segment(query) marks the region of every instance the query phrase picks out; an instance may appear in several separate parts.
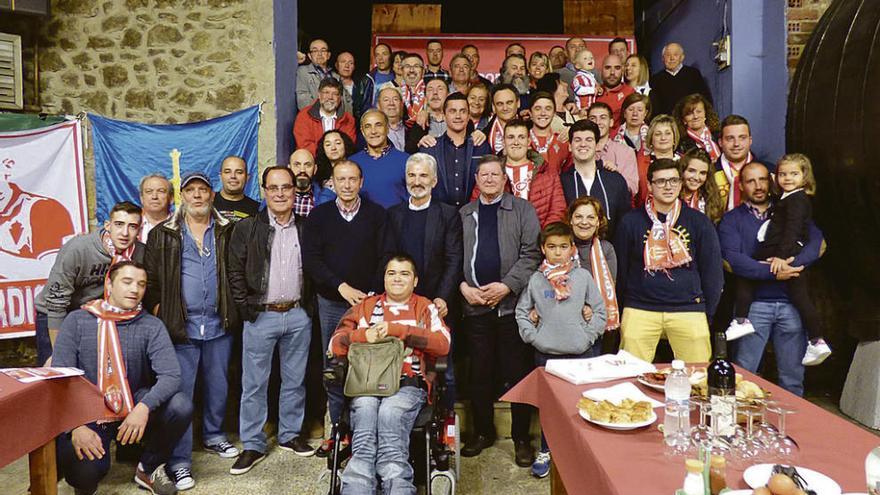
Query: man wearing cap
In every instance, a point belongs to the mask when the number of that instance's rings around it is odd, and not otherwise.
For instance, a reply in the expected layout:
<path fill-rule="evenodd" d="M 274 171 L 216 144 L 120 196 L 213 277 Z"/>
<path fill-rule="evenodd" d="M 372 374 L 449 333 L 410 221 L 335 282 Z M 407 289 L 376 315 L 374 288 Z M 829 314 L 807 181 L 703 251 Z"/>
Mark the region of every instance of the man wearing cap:
<path fill-rule="evenodd" d="M 192 399 L 197 376 L 201 375 L 204 393 L 203 402 L 202 438 L 206 450 L 226 458 L 238 456 L 238 450 L 228 442 L 222 426 L 225 413 L 228 388 L 227 376 L 233 341 L 232 333 L 241 329 L 241 321 L 228 285 L 228 243 L 233 231 L 233 224 L 213 209 L 214 192 L 209 178 L 199 171 L 185 176 L 181 184 L 181 207 L 170 219 L 152 230 L 148 238 L 145 264 L 149 278 L 144 305 L 164 322 L 174 345 L 181 369 L 181 391 Z M 192 430 L 191 426 L 176 445 L 168 462 L 168 471 L 179 490 L 190 489 L 195 483 L 191 470 Z"/>

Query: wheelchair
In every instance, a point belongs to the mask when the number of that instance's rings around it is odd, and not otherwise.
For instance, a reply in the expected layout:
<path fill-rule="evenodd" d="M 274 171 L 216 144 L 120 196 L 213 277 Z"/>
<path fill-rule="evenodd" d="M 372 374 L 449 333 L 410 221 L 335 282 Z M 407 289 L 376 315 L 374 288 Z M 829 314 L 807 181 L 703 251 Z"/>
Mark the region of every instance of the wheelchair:
<path fill-rule="evenodd" d="M 433 362 L 422 362 L 426 367 L 425 374 L 432 383 L 430 396 L 419 412 L 410 435 L 409 448 L 409 462 L 413 466 L 414 476 L 413 481 L 420 493 L 427 495 L 453 495 L 460 472 L 460 443 L 459 420 L 454 411 L 445 406 L 443 399 L 447 391 L 444 377 L 448 364 L 447 357 L 442 357 Z M 350 398 L 346 397 L 342 416 L 339 422 L 332 424 L 333 451 L 327 458 L 327 470 L 329 474 L 329 486 L 328 495 L 341 495 L 340 473 L 343 466 L 351 455 L 351 444 L 344 449 L 340 448 L 342 439 L 350 432 Z M 324 371 L 324 382 L 329 386 L 343 387 L 347 370 L 347 360 L 334 357 Z M 420 379 L 421 386 L 427 385 Z M 381 494 L 381 483 L 378 490 Z"/>

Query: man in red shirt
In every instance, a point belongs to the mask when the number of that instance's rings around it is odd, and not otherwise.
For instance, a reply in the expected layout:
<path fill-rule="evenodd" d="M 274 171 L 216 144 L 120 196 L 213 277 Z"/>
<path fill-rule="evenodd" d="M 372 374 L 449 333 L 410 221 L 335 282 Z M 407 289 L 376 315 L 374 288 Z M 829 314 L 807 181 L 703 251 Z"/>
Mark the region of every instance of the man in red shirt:
<path fill-rule="evenodd" d="M 623 61 L 616 55 L 610 54 L 603 60 L 602 71 L 603 91 L 602 95 L 597 98 L 596 102 L 601 102 L 606 104 L 612 109 L 613 115 L 614 129 L 621 121 L 621 109 L 624 99 L 635 91 L 633 88 L 623 82 Z"/>

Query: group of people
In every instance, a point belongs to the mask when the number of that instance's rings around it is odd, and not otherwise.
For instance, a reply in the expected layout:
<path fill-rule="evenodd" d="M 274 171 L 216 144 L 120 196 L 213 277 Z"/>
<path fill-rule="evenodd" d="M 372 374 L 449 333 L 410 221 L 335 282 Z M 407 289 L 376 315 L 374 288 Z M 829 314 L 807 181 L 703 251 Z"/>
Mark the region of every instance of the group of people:
<path fill-rule="evenodd" d="M 325 383 L 330 420 L 336 424 L 348 407 L 352 432 L 341 441 L 353 455 L 341 477 L 343 493 L 375 493 L 378 475 L 385 492 L 415 493 L 407 454 L 409 430 L 428 396 L 430 364 L 460 346 L 468 366 L 465 378 L 446 368 L 447 401 L 456 401 L 456 381 L 465 380 L 474 425 L 461 455 L 476 456 L 496 441 L 493 405 L 499 394 L 549 359 L 583 358 L 622 349 L 650 363 L 663 336 L 677 359 L 704 363 L 712 358 L 711 328 L 727 333 L 735 363 L 756 372 L 768 340 L 774 344 L 781 386 L 802 395 L 804 365 L 820 364 L 830 353 L 806 289 L 804 269 L 819 259 L 825 243 L 811 218 L 809 197 L 816 189 L 808 157 L 789 153 L 773 165 L 753 158 L 750 123 L 740 115 L 718 118 L 699 71 L 684 65 L 683 48 L 674 42 L 663 48 L 664 69 L 649 77 L 647 62 L 619 38 L 609 43 L 608 54 L 592 54 L 580 38 L 527 57 L 522 45 L 509 45 L 498 84 L 479 75 L 479 49 L 469 44 L 443 69 L 443 43 L 431 39 L 422 54 L 396 52 L 382 43 L 373 49 L 376 66 L 355 82 L 353 55 L 343 51 L 330 67 L 331 53 L 325 41 L 314 39 L 296 80 L 299 111 L 293 131 L 297 148 L 287 163 L 266 168 L 259 177 L 264 204 L 242 193 L 249 178 L 245 161 L 231 155 L 220 164 L 220 191 L 215 193 L 213 178 L 197 171 L 182 178 L 180 208 L 171 212 L 172 185 L 163 175 L 147 175 L 140 183 L 140 206 L 125 201 L 113 207 L 103 228 L 65 243 L 36 302 L 40 360 L 80 368 L 101 390 L 115 420 L 80 426 L 58 438 L 61 472 L 78 493 L 92 493 L 109 468 L 109 441 L 146 443 L 134 481 L 158 494 L 194 487 L 191 422 L 196 379 L 202 380 L 202 442 L 205 450 L 234 460 L 229 473 L 243 475 L 266 457 L 267 388 L 275 347 L 281 359 L 277 446 L 301 456 L 331 455 L 332 438 L 314 448 L 303 434 L 305 383 L 313 323 L 325 354 L 322 365 L 347 354 L 351 344 L 398 338 L 407 348 L 399 391 L 390 397 L 345 398 L 340 387 Z M 531 406 L 511 405 L 515 462 L 541 478 L 550 472 L 550 451 L 543 438 L 536 454 L 529 432 Z M 240 372 L 240 452 L 222 428 L 230 382 Z M 724 288 L 731 295 L 730 320 L 717 318 Z M 240 349 L 241 370 L 230 368 L 233 350 Z"/>

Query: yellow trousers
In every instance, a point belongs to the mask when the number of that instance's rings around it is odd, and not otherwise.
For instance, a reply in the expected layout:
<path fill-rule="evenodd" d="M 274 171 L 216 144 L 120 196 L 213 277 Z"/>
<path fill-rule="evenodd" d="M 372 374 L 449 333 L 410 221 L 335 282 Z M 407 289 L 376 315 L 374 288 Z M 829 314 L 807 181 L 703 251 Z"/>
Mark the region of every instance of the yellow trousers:
<path fill-rule="evenodd" d="M 704 312 L 661 312 L 649 311 L 632 308 L 625 308 L 622 315 L 621 330 L 621 348 L 639 358 L 649 362 L 653 361 L 660 336 L 666 334 L 675 357 L 689 363 L 708 362 L 711 358 L 711 343 L 708 322 Z"/>

